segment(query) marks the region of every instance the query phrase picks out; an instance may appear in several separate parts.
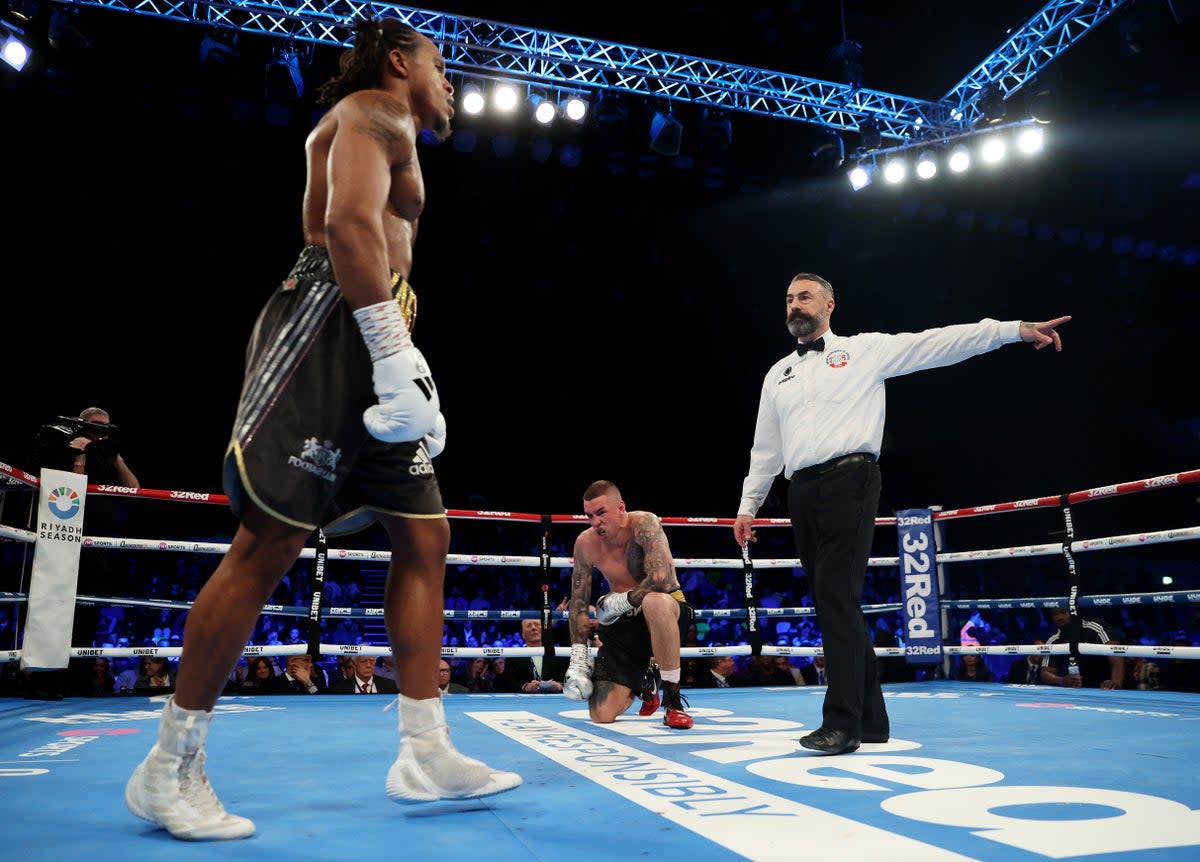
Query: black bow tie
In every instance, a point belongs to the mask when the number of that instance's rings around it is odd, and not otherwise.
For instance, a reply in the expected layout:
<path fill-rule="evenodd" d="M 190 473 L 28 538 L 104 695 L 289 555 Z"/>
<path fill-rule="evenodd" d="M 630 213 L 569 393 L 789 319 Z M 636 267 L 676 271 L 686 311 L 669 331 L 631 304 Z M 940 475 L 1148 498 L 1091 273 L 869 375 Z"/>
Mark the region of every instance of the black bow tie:
<path fill-rule="evenodd" d="M 819 353 L 824 351 L 825 344 L 823 338 L 819 338 L 809 343 L 798 343 L 796 352 L 799 357 L 803 357 L 807 352 L 814 351 Z"/>

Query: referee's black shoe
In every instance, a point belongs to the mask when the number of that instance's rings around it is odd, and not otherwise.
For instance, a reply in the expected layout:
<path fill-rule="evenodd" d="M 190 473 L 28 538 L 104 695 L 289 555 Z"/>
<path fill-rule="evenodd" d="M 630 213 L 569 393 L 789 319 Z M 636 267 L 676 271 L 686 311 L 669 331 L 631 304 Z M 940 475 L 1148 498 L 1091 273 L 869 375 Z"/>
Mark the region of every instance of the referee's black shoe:
<path fill-rule="evenodd" d="M 850 735 L 847 731 L 822 727 L 799 739 L 800 744 L 804 747 L 824 754 L 833 755 L 852 752 L 860 748 L 860 740 Z"/>

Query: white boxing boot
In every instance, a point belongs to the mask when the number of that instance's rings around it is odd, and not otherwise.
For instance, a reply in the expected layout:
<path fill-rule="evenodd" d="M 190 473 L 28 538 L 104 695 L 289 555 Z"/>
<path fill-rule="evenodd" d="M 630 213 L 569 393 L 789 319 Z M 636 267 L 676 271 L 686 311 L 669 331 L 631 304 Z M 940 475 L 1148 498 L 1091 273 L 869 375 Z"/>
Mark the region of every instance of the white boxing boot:
<path fill-rule="evenodd" d="M 204 769 L 205 756 L 204 743 L 214 713 L 201 710 L 187 710 L 176 707 L 172 696 L 164 706 L 157 742 L 135 770 L 126 786 L 125 799 L 128 809 L 137 816 L 162 826 L 175 838 L 185 840 L 223 840 L 249 837 L 255 833 L 255 825 L 251 820 L 228 813 L 217 798 L 207 779 Z"/>
<path fill-rule="evenodd" d="M 451 742 L 440 697 L 418 700 L 399 695 L 400 753 L 388 773 L 386 787 L 389 798 L 399 803 L 427 802 L 442 799 L 463 799 L 489 796 L 510 790 L 522 784 L 522 777 L 515 773 L 495 770 L 480 761 L 466 756 L 457 751 Z"/>

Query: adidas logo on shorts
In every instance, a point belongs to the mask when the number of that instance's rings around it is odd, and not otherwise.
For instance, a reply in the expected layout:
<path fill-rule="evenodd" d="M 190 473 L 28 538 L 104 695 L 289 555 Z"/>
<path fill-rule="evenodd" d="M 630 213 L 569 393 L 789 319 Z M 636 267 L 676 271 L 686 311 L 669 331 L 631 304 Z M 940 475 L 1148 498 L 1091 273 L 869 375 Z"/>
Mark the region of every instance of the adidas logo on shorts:
<path fill-rule="evenodd" d="M 409 473 L 415 476 L 428 475 L 433 475 L 434 469 L 424 444 L 418 446 L 413 458 L 413 463 L 409 468 Z"/>

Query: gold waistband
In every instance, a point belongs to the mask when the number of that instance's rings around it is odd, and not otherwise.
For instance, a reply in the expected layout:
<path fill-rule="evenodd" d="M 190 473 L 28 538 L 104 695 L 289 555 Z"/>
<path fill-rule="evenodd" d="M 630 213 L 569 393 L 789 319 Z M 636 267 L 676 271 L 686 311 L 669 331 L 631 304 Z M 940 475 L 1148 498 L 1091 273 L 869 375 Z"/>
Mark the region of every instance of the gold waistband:
<path fill-rule="evenodd" d="M 392 273 L 391 284 L 393 295 L 400 307 L 403 318 L 410 332 L 413 330 L 417 313 L 417 295 L 407 280 L 396 273 Z"/>

